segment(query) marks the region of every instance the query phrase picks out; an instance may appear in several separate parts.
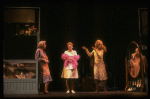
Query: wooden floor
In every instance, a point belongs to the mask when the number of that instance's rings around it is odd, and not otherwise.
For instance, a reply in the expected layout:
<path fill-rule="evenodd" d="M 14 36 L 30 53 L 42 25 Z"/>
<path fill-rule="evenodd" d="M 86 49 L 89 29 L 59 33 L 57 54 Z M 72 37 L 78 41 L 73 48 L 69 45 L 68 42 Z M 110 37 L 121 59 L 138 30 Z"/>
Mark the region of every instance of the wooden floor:
<path fill-rule="evenodd" d="M 41 93 L 34 95 L 30 94 L 32 95 L 27 94 L 25 95 L 4 95 L 4 98 L 89 98 L 87 97 L 96 98 L 104 98 L 117 97 L 121 97 L 119 98 L 124 97 L 125 97 L 129 98 L 127 97 L 138 98 L 143 98 L 148 97 L 148 92 L 133 92 L 117 91 L 108 91 L 107 93 L 101 92 L 97 93 L 91 92 L 77 92 L 73 94 L 71 93 L 68 94 L 64 92 L 49 92 L 52 94 L 48 95 L 50 94 L 45 94 Z"/>

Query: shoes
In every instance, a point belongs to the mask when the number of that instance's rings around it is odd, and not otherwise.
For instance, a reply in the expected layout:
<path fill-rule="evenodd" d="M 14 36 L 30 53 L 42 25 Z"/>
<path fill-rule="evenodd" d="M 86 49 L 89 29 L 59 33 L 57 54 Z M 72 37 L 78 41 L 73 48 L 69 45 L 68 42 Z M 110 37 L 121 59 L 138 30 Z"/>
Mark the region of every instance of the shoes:
<path fill-rule="evenodd" d="M 77 93 L 73 90 L 70 92 L 75 93 Z"/>
<path fill-rule="evenodd" d="M 104 93 L 107 93 L 107 91 L 108 90 L 104 89 Z"/>
<path fill-rule="evenodd" d="M 96 90 L 95 93 L 98 93 L 99 91 L 100 90 Z"/>
<path fill-rule="evenodd" d="M 52 93 L 46 92 L 44 90 L 44 94 L 49 94 L 50 95 Z"/>
<path fill-rule="evenodd" d="M 66 93 L 70 93 L 69 89 Z"/>
<path fill-rule="evenodd" d="M 73 90 L 71 90 L 71 93 L 77 93 Z M 70 93 L 69 89 L 66 93 Z"/>

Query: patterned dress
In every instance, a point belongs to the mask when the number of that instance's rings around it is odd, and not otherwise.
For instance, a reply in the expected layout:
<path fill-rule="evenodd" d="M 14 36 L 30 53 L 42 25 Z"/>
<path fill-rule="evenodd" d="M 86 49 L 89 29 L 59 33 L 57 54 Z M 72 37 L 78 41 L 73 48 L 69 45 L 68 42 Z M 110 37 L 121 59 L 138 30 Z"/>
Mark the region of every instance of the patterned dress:
<path fill-rule="evenodd" d="M 61 76 L 61 78 L 74 79 L 75 79 L 79 78 L 78 73 L 77 67 L 76 69 L 73 69 L 73 65 L 69 63 L 68 62 L 68 66 L 63 66 L 63 70 Z M 72 56 L 77 55 L 77 52 L 74 50 L 73 49 L 70 53 L 68 50 L 63 53 L 69 55 L 67 56 Z"/>
<path fill-rule="evenodd" d="M 40 83 L 46 83 L 52 81 L 52 76 L 51 78 L 50 71 L 48 65 L 49 64 L 45 62 L 42 60 L 47 58 L 47 57 L 46 53 L 40 49 L 39 48 L 36 50 L 35 59 L 38 60 L 39 66 L 39 75 Z"/>
<path fill-rule="evenodd" d="M 86 52 L 90 58 L 93 54 L 94 56 L 94 79 L 101 80 L 107 80 L 108 79 L 106 71 L 105 66 L 103 59 L 104 50 L 96 50 L 96 51 L 94 50 L 90 53 L 87 49 Z M 97 53 L 95 52 L 97 51 Z"/>

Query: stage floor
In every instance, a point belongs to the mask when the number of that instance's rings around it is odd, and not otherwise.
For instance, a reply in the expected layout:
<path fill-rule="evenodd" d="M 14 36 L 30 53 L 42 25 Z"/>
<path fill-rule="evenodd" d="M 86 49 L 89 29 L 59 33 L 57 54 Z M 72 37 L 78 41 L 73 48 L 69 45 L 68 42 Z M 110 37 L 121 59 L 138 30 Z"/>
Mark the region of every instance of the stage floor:
<path fill-rule="evenodd" d="M 118 91 L 108 91 L 107 93 L 101 92 L 97 93 L 91 92 L 77 92 L 73 94 L 71 93 L 67 94 L 64 92 L 49 92 L 52 94 L 48 95 L 50 94 L 46 94 L 40 93 L 36 95 L 28 95 L 30 94 L 26 95 L 28 94 L 24 95 L 4 95 L 4 98 L 54 98 L 52 97 L 59 98 L 86 98 L 91 97 L 95 98 L 99 97 L 102 98 L 117 97 L 132 97 L 139 98 L 148 97 L 148 92 L 134 92 Z"/>

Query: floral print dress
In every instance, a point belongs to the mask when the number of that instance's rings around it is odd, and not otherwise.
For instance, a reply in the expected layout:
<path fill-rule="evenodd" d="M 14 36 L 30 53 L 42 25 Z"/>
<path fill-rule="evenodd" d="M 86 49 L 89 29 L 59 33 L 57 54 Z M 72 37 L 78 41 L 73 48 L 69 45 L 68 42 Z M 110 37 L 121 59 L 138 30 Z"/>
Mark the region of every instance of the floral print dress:
<path fill-rule="evenodd" d="M 103 59 L 104 50 L 95 50 L 97 51 L 94 50 L 90 53 L 87 49 L 86 52 L 88 55 L 88 56 L 92 57 L 90 56 L 94 55 L 94 79 L 101 80 L 107 80 L 108 79 L 105 66 Z"/>
<path fill-rule="evenodd" d="M 50 71 L 48 65 L 48 63 L 43 61 L 45 59 L 49 60 L 48 59 L 48 58 L 45 52 L 42 50 L 38 48 L 36 51 L 35 58 L 37 61 L 38 59 L 39 67 L 39 75 L 40 83 L 46 83 L 52 81 L 52 76 L 51 78 Z"/>

